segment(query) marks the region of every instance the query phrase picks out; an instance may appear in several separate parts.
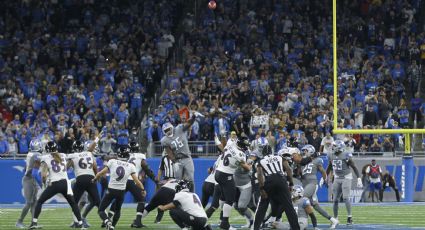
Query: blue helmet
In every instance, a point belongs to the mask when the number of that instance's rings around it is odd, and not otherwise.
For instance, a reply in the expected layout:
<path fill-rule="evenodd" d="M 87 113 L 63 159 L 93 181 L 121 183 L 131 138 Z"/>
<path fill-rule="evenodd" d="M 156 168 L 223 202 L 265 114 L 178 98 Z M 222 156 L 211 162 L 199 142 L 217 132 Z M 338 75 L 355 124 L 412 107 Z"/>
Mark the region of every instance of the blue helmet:
<path fill-rule="evenodd" d="M 304 156 L 312 156 L 315 152 L 316 151 L 314 147 L 315 146 L 313 146 L 309 144 L 307 145 L 306 145 L 301 149 L 301 153 L 302 152 Z"/>
<path fill-rule="evenodd" d="M 302 186 L 300 185 L 295 185 L 292 190 L 292 198 L 294 198 L 303 197 L 304 195 L 304 190 Z"/>
<path fill-rule="evenodd" d="M 341 140 L 338 140 L 334 141 L 332 148 L 334 152 L 335 152 L 339 153 L 344 151 L 346 147 L 345 143 L 343 143 L 345 142 Z"/>
<path fill-rule="evenodd" d="M 30 151 L 35 152 L 42 152 L 42 145 L 40 141 L 35 139 L 36 140 L 32 140 L 30 143 L 29 148 L 30 146 Z"/>

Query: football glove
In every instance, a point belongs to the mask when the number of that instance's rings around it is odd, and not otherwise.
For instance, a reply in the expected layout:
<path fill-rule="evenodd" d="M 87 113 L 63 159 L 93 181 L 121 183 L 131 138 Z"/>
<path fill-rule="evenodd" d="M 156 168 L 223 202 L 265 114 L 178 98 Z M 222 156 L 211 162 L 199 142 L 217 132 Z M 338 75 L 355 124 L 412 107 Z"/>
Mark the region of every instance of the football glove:
<path fill-rule="evenodd" d="M 363 187 L 362 180 L 361 178 L 357 178 L 357 186 L 358 188 L 362 188 Z"/>
<path fill-rule="evenodd" d="M 325 180 L 324 181 L 323 177 L 320 179 L 319 186 L 321 189 L 324 184 L 326 187 L 327 184 Z"/>

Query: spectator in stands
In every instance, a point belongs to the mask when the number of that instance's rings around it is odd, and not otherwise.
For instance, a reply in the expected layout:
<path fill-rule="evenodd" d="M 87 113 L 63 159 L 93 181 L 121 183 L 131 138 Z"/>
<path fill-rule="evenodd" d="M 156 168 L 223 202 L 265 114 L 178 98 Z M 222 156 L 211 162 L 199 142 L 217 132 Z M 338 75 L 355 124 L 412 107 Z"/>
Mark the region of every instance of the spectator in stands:
<path fill-rule="evenodd" d="M 389 135 L 386 135 L 384 138 L 383 145 L 382 143 L 383 151 L 384 152 L 393 152 L 394 150 L 394 145 L 392 141 L 391 140 Z"/>
<path fill-rule="evenodd" d="M 377 125 L 378 123 L 378 116 L 376 112 L 372 106 L 367 106 L 367 109 L 364 116 L 364 120 L 363 122 L 365 126 L 372 126 L 372 127 Z"/>
<path fill-rule="evenodd" d="M 332 145 L 334 141 L 334 139 L 331 135 L 330 132 L 327 132 L 325 137 L 322 139 L 320 149 L 320 153 L 324 155 L 328 155 L 328 154 L 332 153 Z"/>
<path fill-rule="evenodd" d="M 159 127 L 158 123 L 155 119 L 153 122 L 153 125 L 148 128 L 147 135 L 148 142 L 155 142 L 160 141 L 163 135 L 163 133 L 161 127 Z"/>
<path fill-rule="evenodd" d="M 9 145 L 7 140 L 5 140 L 5 136 L 4 135 L 0 135 L 0 154 L 5 155 L 5 154 L 9 154 Z"/>
<path fill-rule="evenodd" d="M 26 128 L 22 128 L 20 133 L 17 133 L 16 135 L 16 139 L 18 142 L 18 153 L 20 154 L 24 154 L 28 153 L 29 149 L 29 144 L 31 141 L 31 133 L 28 132 Z"/>
<path fill-rule="evenodd" d="M 315 146 L 316 151 L 320 150 L 320 148 L 322 140 L 319 136 L 317 131 L 313 131 L 312 135 L 310 135 L 307 137 L 308 141 L 308 143 L 312 145 L 314 148 Z"/>
<path fill-rule="evenodd" d="M 112 153 L 113 153 L 113 146 L 118 142 L 112 137 L 112 133 L 110 132 L 108 132 L 105 137 L 101 138 L 100 143 L 101 148 L 100 149 L 101 153 L 109 155 Z"/>
<path fill-rule="evenodd" d="M 379 142 L 377 137 L 374 137 L 372 144 L 369 147 L 369 152 L 380 153 L 382 148 L 382 144 L 380 143 Z"/>

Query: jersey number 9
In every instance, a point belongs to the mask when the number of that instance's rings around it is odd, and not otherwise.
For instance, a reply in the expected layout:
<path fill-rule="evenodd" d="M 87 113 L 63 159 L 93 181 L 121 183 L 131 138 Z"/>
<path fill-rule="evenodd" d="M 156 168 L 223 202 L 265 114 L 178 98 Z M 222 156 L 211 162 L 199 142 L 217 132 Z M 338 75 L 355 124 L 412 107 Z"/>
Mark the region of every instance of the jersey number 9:
<path fill-rule="evenodd" d="M 116 181 L 118 181 L 122 180 L 125 175 L 125 169 L 121 166 L 119 166 L 118 168 L 117 166 L 116 173 L 118 176 L 116 179 Z"/>

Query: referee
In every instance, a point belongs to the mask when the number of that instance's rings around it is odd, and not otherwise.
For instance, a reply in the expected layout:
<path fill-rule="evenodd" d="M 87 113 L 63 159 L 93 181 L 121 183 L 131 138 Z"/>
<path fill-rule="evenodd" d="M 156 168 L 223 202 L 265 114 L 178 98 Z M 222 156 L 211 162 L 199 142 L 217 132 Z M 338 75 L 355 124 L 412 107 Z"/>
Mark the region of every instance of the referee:
<path fill-rule="evenodd" d="M 298 221 L 297 215 L 293 206 L 287 180 L 289 180 L 290 185 L 293 185 L 292 178 L 292 171 L 284 157 L 272 155 L 272 148 L 268 145 L 262 149 L 263 160 L 262 158 L 257 166 L 257 171 L 261 197 L 255 214 L 254 225 L 254 230 L 258 230 L 263 222 L 268 206 L 270 202 L 275 203 L 272 207 L 272 217 L 279 216 L 284 210 L 292 230 L 299 230 L 300 228 Z"/>
<path fill-rule="evenodd" d="M 158 187 L 157 188 L 157 192 L 160 188 L 160 186 L 164 185 L 167 181 L 171 179 L 175 179 L 174 163 L 170 158 L 165 150 L 164 151 L 165 155 L 162 157 L 157 175 L 157 181 L 160 181 L 160 183 Z M 158 209 L 158 211 L 157 215 L 155 219 L 155 223 L 160 223 L 163 217 L 164 213 L 165 212 Z"/>

